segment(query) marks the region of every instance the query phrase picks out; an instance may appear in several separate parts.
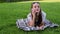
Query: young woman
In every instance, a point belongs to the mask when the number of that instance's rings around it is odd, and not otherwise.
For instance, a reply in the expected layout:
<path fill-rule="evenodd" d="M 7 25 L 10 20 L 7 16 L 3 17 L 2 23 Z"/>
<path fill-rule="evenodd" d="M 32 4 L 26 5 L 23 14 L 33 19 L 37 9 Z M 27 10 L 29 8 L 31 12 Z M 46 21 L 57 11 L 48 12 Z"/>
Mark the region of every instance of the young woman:
<path fill-rule="evenodd" d="M 38 2 L 33 2 L 31 6 L 31 13 L 28 14 L 26 19 L 18 19 L 16 23 L 18 28 L 22 29 L 26 31 L 35 30 L 45 30 L 43 29 L 49 26 L 50 27 L 59 26 L 59 25 L 52 23 L 48 20 L 46 18 L 46 13 L 45 12 L 41 10 L 41 6 L 38 6 L 41 4 Z"/>
<path fill-rule="evenodd" d="M 30 27 L 39 27 L 37 28 L 42 29 L 44 25 L 44 21 L 46 14 L 44 13 L 43 12 L 40 7 L 39 4 L 39 2 L 34 2 L 33 4 L 32 2 L 31 11 L 31 15 L 30 13 L 31 16 L 29 20 L 29 23 L 28 23 Z M 44 16 L 42 16 L 43 13 Z M 44 18 L 44 19 L 43 20 L 43 18 Z"/>

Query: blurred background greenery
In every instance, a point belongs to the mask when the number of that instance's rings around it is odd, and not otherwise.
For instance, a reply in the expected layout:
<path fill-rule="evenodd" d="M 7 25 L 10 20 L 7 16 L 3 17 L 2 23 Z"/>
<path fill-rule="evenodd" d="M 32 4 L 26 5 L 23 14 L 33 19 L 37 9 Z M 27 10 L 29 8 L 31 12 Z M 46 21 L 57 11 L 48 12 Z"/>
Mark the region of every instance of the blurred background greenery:
<path fill-rule="evenodd" d="M 0 2 L 13 2 L 24 1 L 42 1 L 40 0 L 0 0 Z"/>
<path fill-rule="evenodd" d="M 26 1 L 60 1 L 60 0 L 0 0 L 0 4 L 2 2 L 15 2 Z"/>

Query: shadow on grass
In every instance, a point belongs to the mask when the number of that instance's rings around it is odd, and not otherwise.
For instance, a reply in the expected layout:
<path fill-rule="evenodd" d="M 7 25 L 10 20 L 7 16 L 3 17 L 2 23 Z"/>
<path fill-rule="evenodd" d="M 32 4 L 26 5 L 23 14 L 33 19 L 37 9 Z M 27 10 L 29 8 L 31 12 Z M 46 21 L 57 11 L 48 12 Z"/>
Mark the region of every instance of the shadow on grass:
<path fill-rule="evenodd" d="M 16 1 L 12 0 L 7 1 L 5 0 L 1 0 L 3 1 L 0 0 L 0 4 L 1 3 L 8 3 L 17 2 L 28 1 L 44 1 L 42 0 L 14 0 Z"/>
<path fill-rule="evenodd" d="M 20 2 L 24 1 L 24 0 L 20 0 L 16 1 L 18 0 L 14 1 L 13 0 L 11 1 L 0 1 L 0 3 L 9 3 L 16 2 Z M 27 0 L 25 0 L 26 2 Z M 27 1 L 31 1 L 29 0 Z"/>

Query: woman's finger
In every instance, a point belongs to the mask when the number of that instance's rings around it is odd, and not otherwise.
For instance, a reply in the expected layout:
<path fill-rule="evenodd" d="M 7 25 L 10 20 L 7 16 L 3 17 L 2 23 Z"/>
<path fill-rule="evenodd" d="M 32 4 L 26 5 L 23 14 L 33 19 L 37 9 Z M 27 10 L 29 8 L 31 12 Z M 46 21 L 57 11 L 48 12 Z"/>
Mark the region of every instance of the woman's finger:
<path fill-rule="evenodd" d="M 35 10 L 33 9 L 32 8 L 32 13 L 35 14 Z"/>

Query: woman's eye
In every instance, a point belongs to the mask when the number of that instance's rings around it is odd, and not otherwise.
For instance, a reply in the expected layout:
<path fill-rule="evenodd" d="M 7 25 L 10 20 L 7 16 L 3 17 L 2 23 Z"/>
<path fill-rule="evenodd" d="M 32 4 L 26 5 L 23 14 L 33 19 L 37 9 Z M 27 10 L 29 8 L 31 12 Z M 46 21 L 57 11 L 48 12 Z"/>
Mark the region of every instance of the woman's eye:
<path fill-rule="evenodd" d="M 39 6 L 38 7 L 39 9 Z"/>
<path fill-rule="evenodd" d="M 35 7 L 36 9 L 36 6 Z"/>

